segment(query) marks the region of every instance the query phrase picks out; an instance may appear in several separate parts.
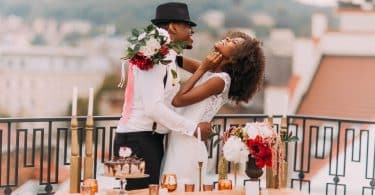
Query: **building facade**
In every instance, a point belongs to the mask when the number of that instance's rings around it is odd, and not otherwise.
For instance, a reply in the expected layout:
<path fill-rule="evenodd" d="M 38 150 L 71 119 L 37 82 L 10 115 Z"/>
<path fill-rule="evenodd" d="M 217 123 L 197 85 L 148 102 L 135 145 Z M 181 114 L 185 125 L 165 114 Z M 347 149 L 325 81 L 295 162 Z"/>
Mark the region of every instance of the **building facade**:
<path fill-rule="evenodd" d="M 91 56 L 87 51 L 82 48 L 54 47 L 42 46 L 33 46 L 20 48 L 8 47 L 4 47 L 0 48 L 0 90 L 2 95 L 0 97 L 0 114 L 11 117 L 34 116 L 59 116 L 67 114 L 72 97 L 72 87 L 78 86 L 79 97 L 88 98 L 88 90 L 91 86 L 95 89 L 100 86 L 109 68 L 109 62 L 104 58 L 96 56 Z"/>

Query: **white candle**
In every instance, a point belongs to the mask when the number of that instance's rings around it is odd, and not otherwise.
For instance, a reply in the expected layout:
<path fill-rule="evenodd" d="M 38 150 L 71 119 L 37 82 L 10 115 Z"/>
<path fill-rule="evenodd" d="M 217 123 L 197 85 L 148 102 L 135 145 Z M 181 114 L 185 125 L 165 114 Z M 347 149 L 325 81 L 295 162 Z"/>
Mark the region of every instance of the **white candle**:
<path fill-rule="evenodd" d="M 89 95 L 88 110 L 88 116 L 92 116 L 93 114 L 93 100 L 94 96 L 93 98 L 94 93 L 93 88 L 89 88 Z"/>
<path fill-rule="evenodd" d="M 76 86 L 73 88 L 72 106 L 72 116 L 76 116 L 77 114 L 77 104 L 78 94 L 78 90 Z"/>
<path fill-rule="evenodd" d="M 197 133 L 197 137 L 199 141 L 202 141 L 201 134 L 201 130 L 198 126 Z"/>
<path fill-rule="evenodd" d="M 260 188 L 259 184 L 260 185 L 258 180 L 254 180 L 256 181 L 246 181 L 245 186 L 245 195 L 251 195 L 260 194 L 259 188 Z"/>

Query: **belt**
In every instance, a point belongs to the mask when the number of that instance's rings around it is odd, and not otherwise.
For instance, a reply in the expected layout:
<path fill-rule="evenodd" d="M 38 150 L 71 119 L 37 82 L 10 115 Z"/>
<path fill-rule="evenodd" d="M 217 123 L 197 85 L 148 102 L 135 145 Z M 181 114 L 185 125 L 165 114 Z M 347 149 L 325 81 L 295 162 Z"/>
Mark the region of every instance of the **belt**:
<path fill-rule="evenodd" d="M 133 136 L 142 136 L 157 135 L 163 135 L 165 134 L 161 134 L 153 131 L 141 131 L 139 132 L 116 132 L 116 134 L 119 134 L 128 136 L 132 137 Z"/>

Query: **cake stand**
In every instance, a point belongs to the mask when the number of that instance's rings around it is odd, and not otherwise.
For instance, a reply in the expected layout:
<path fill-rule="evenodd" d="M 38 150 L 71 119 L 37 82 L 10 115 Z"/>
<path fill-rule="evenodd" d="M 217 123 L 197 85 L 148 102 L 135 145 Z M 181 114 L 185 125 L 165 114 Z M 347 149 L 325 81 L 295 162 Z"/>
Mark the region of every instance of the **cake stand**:
<path fill-rule="evenodd" d="M 127 190 L 126 192 L 127 179 L 137 179 L 146 178 L 150 176 L 147 174 L 143 174 L 145 175 L 133 175 L 135 176 L 129 175 L 113 175 L 115 176 L 103 175 L 103 176 L 115 178 L 120 180 L 120 188 L 119 195 L 128 195 Z"/>

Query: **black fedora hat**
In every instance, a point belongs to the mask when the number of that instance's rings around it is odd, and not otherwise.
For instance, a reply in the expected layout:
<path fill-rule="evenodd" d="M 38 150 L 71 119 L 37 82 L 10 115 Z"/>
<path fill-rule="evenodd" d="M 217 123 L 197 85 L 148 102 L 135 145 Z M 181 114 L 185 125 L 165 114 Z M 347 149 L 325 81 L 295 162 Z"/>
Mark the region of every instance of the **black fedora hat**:
<path fill-rule="evenodd" d="M 189 24 L 191 26 L 197 26 L 195 25 L 197 24 L 190 20 L 190 18 L 188 8 L 186 4 L 185 3 L 173 2 L 169 2 L 171 3 L 160 4 L 156 9 L 155 19 L 152 19 L 151 22 L 156 25 L 161 23 L 176 22 L 185 22 Z"/>

